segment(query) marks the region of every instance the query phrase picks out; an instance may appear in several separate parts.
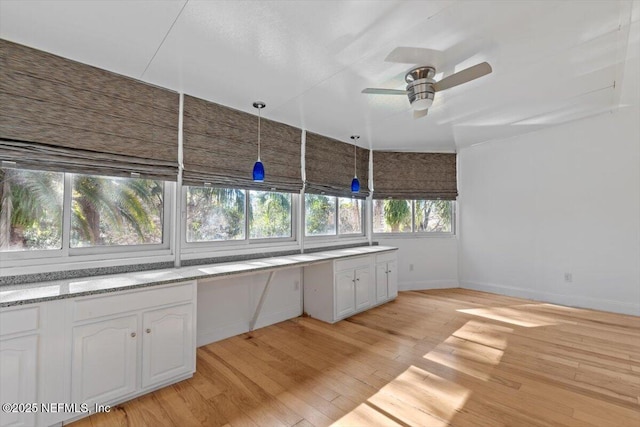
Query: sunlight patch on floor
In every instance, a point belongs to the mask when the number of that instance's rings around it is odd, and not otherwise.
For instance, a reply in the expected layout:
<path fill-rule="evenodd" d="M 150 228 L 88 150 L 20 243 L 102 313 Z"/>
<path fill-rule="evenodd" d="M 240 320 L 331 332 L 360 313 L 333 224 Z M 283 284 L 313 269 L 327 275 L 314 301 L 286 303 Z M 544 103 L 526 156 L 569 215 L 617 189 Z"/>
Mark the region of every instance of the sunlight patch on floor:
<path fill-rule="evenodd" d="M 555 325 L 562 322 L 550 316 L 533 313 L 526 309 L 530 309 L 536 306 L 532 304 L 526 304 L 524 305 L 505 307 L 495 307 L 471 309 L 459 309 L 458 312 L 464 313 L 523 327 L 535 327 Z"/>
<path fill-rule="evenodd" d="M 462 327 L 453 333 L 452 336 L 468 341 L 473 342 L 497 349 L 504 350 L 506 349 L 508 341 L 508 336 L 513 332 L 513 328 L 475 320 L 470 320 Z"/>
<path fill-rule="evenodd" d="M 469 321 L 433 349 L 422 357 L 429 360 L 484 381 L 488 381 L 495 366 L 499 364 L 507 346 L 507 335 L 513 329 L 491 324 L 480 324 L 480 322 Z M 471 334 L 475 341 L 459 337 Z M 488 341 L 490 345 L 481 342 Z M 480 331 L 481 327 L 485 334 Z M 488 333 L 488 337 L 483 337 Z"/>
<path fill-rule="evenodd" d="M 412 365 L 382 388 L 365 402 L 361 404 L 332 425 L 339 426 L 370 425 L 381 426 L 405 426 L 410 425 L 447 426 L 449 422 L 464 405 L 471 393 L 468 389 L 420 368 Z"/>

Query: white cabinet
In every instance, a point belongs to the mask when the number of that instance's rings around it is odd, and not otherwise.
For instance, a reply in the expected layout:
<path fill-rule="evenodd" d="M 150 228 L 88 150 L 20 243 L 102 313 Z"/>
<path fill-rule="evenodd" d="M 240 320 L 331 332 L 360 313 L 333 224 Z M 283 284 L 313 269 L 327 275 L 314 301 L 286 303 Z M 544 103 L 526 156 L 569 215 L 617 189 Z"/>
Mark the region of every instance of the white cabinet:
<path fill-rule="evenodd" d="M 19 307 L 4 309 L 0 312 L 0 402 L 5 403 L 25 404 L 37 402 L 38 367 L 40 331 L 40 305 L 32 305 L 27 307 Z M 9 411 L 2 410 L 0 414 L 0 426 L 30 426 L 36 424 L 36 413 L 23 410 Z"/>
<path fill-rule="evenodd" d="M 398 290 L 397 271 L 397 256 L 395 252 L 391 253 L 376 255 L 376 276 L 375 280 L 376 300 L 379 303 L 391 300 L 397 297 Z"/>
<path fill-rule="evenodd" d="M 136 315 L 129 316 L 73 327 L 72 380 L 72 402 L 85 402 L 89 404 L 109 402 L 121 396 L 134 392 L 136 388 L 136 363 L 138 332 L 138 320 Z"/>
<path fill-rule="evenodd" d="M 37 394 L 36 390 L 37 378 L 38 335 L 30 335 L 22 337 L 0 340 L 0 403 L 32 403 L 37 402 Z M 0 414 L 0 426 L 30 426 L 35 424 L 35 412 L 7 412 L 3 410 Z"/>
<path fill-rule="evenodd" d="M 369 307 L 372 303 L 372 285 L 371 280 L 370 267 L 365 267 L 363 268 L 359 268 L 354 271 L 355 283 L 355 310 L 360 311 Z"/>
<path fill-rule="evenodd" d="M 340 271 L 335 274 L 335 308 L 335 319 L 343 318 L 367 308 L 371 305 L 371 280 L 370 267 L 367 265 L 359 267 Z"/>
<path fill-rule="evenodd" d="M 71 402 L 87 402 L 91 408 L 94 404 L 111 405 L 191 376 L 195 370 L 195 308 L 196 282 L 189 282 L 126 292 L 78 298 L 72 301 L 73 320 L 71 378 Z"/>
<path fill-rule="evenodd" d="M 393 298 L 397 295 L 397 281 L 389 280 L 395 272 L 396 251 L 384 253 L 379 265 L 375 254 L 311 265 L 304 268 L 304 312 L 310 316 L 328 322 L 333 323 Z M 377 291 L 378 286 L 385 291 L 384 296 Z M 378 267 L 384 272 L 378 273 Z M 384 276 L 384 286 L 381 285 Z"/>
<path fill-rule="evenodd" d="M 355 282 L 354 271 L 347 270 L 336 273 L 335 278 L 335 318 L 343 318 L 355 312 Z"/>
<path fill-rule="evenodd" d="M 142 388 L 154 386 L 170 379 L 193 371 L 193 363 L 195 347 L 193 340 L 193 308 L 191 304 L 182 305 L 150 311 L 143 314 L 142 379 Z"/>

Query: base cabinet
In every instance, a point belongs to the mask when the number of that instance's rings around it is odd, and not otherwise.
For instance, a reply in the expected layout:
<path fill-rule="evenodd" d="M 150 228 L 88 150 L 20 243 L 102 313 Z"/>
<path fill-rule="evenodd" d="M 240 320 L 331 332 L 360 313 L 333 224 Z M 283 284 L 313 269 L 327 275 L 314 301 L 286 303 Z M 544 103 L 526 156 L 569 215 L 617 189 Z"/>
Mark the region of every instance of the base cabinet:
<path fill-rule="evenodd" d="M 37 402 L 37 375 L 38 335 L 30 335 L 17 338 L 7 339 L 0 339 L 0 403 L 30 403 Z M 35 413 L 22 411 L 7 411 L 3 410 L 0 414 L 0 426 L 5 427 L 31 426 L 35 424 Z"/>
<path fill-rule="evenodd" d="M 310 316 L 330 323 L 334 323 L 349 316 L 390 300 L 397 296 L 397 280 L 394 281 L 396 251 L 384 253 L 379 263 L 377 257 L 381 255 L 374 254 L 342 260 L 330 261 L 325 263 L 312 265 L 304 268 L 304 312 Z"/>
<path fill-rule="evenodd" d="M 353 271 L 342 271 L 335 274 L 335 318 L 343 318 L 350 315 L 355 312 L 356 299 L 355 296 L 355 280 Z"/>
<path fill-rule="evenodd" d="M 193 308 L 191 303 L 179 306 L 150 311 L 143 314 L 142 353 L 142 388 L 152 387 L 173 378 L 192 372 L 195 368 L 193 364 L 195 344 L 192 338 L 194 333 L 193 322 Z"/>
<path fill-rule="evenodd" d="M 72 402 L 80 402 L 90 404 L 109 402 L 117 398 L 131 393 L 136 390 L 137 346 L 137 316 L 133 315 L 75 327 L 73 329 L 73 349 L 71 398 Z"/>
<path fill-rule="evenodd" d="M 382 254 L 376 256 L 376 276 L 375 280 L 376 298 L 376 302 L 384 302 L 397 297 L 398 290 L 397 269 L 397 260 L 395 254 Z"/>
<path fill-rule="evenodd" d="M 196 286 L 195 281 L 146 290 L 141 290 L 118 294 L 107 294 L 95 297 L 79 298 L 73 301 L 74 322 L 73 326 L 72 353 L 71 397 L 73 402 L 87 402 L 91 408 L 95 405 L 110 405 L 129 398 L 153 388 L 169 384 L 192 374 L 195 370 L 195 302 Z"/>

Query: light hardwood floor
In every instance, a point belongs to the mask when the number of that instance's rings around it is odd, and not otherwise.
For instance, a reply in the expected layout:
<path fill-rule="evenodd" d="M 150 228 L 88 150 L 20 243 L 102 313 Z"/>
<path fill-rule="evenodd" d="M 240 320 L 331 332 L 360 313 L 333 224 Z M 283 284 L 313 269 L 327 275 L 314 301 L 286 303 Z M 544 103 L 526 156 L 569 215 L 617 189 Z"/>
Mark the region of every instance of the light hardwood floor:
<path fill-rule="evenodd" d="M 461 289 L 402 292 L 395 301 L 332 325 L 309 318 L 297 318 L 197 349 L 197 372 L 193 378 L 118 406 L 111 413 L 95 415 L 78 422 L 74 426 L 310 426 L 342 425 L 349 426 L 529 426 L 640 426 L 640 318 L 567 307 Z"/>

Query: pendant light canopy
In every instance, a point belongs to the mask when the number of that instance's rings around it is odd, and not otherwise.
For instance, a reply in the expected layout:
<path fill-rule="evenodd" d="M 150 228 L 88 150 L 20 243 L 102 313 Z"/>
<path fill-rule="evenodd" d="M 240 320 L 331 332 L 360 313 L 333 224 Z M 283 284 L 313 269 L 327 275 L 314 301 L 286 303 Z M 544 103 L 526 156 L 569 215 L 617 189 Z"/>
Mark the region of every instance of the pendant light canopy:
<path fill-rule="evenodd" d="M 260 129 L 261 109 L 267 106 L 265 103 L 260 101 L 253 102 L 254 107 L 258 109 L 258 156 L 253 168 L 253 181 L 258 182 L 264 182 L 265 175 L 265 171 L 264 166 L 260 158 Z"/>
<path fill-rule="evenodd" d="M 357 145 L 356 143 L 359 138 L 359 136 L 358 135 L 354 135 L 350 137 L 354 142 L 354 177 L 351 183 L 351 189 L 352 193 L 358 193 L 360 190 L 360 183 L 357 177 Z"/>

